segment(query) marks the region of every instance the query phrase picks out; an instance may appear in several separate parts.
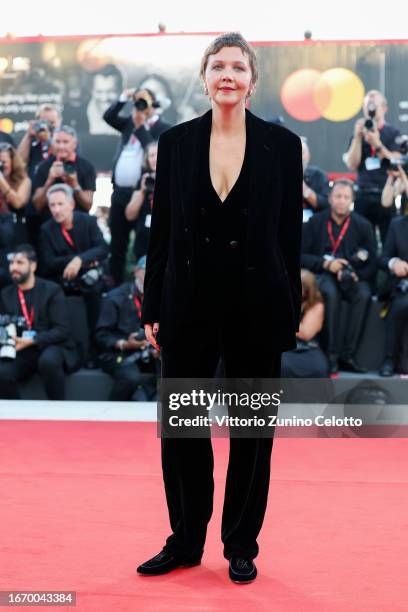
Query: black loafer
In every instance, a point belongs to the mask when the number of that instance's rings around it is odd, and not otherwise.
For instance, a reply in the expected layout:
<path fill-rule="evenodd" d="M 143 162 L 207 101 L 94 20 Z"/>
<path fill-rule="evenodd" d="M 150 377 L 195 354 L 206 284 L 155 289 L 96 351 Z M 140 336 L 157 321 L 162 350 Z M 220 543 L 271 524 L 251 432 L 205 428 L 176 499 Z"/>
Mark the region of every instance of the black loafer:
<path fill-rule="evenodd" d="M 254 563 L 251 559 L 247 559 L 239 557 L 232 557 L 229 562 L 229 576 L 232 581 L 238 584 L 242 584 L 249 583 L 255 580 L 257 576 L 257 569 Z"/>
<path fill-rule="evenodd" d="M 162 550 L 159 554 L 150 559 L 139 566 L 136 571 L 142 575 L 160 575 L 165 574 L 179 568 L 186 568 L 196 566 L 201 564 L 201 558 L 194 560 L 184 560 L 164 550 Z"/>
<path fill-rule="evenodd" d="M 339 362 L 339 366 L 340 370 L 342 370 L 357 373 L 367 373 L 368 370 L 364 367 L 359 364 L 354 358 L 355 357 L 347 357 L 349 358 L 340 359 Z"/>

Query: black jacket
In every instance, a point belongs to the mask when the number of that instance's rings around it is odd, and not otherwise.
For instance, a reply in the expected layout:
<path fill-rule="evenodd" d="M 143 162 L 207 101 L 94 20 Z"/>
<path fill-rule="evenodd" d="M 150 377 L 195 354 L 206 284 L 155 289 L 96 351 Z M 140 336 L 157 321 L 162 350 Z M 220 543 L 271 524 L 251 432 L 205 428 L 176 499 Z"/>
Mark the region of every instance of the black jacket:
<path fill-rule="evenodd" d="M 325 172 L 316 166 L 307 166 L 304 172 L 304 180 L 307 186 L 311 188 L 316 193 L 317 203 L 317 207 L 313 208 L 308 202 L 304 201 L 305 208 L 318 211 L 327 208 L 329 205 L 328 199 L 329 189 L 329 181 Z"/>
<path fill-rule="evenodd" d="M 67 306 L 65 297 L 60 286 L 48 280 L 36 277 L 33 297 L 34 315 L 33 329 L 37 332 L 35 342 L 40 351 L 51 345 L 58 345 L 62 347 L 66 366 L 69 371 L 75 369 L 78 359 L 75 344 L 70 334 Z M 13 284 L 2 289 L 0 293 L 0 310 L 1 314 L 22 315 L 18 294 L 17 286 Z"/>
<path fill-rule="evenodd" d="M 96 328 L 96 341 L 100 350 L 99 357 L 101 361 L 106 361 L 119 354 L 119 352 L 115 347 L 115 343 L 121 339 L 127 339 L 130 334 L 136 332 L 140 329 L 140 319 L 133 299 L 135 292 L 141 300 L 140 296 L 136 291 L 134 283 L 125 283 L 114 289 L 104 296 L 102 301 L 100 314 Z"/>
<path fill-rule="evenodd" d="M 386 240 L 383 249 L 382 255 L 380 259 L 380 267 L 389 271 L 388 264 L 391 258 L 397 257 L 408 262 L 408 217 L 406 216 L 395 218 L 392 220 L 388 230 Z"/>
<path fill-rule="evenodd" d="M 245 252 L 244 287 L 243 299 L 248 315 L 248 325 L 253 325 L 256 336 L 255 322 L 263 322 L 259 335 L 259 342 L 272 344 L 276 351 L 288 350 L 296 346 L 295 334 L 298 329 L 301 300 L 300 258 L 302 216 L 302 160 L 300 139 L 286 128 L 265 122 L 246 110 L 246 119 L 250 133 L 250 196 Z M 160 136 L 150 239 L 145 280 L 142 324 L 160 322 L 158 340 L 161 345 L 177 340 L 192 304 L 196 260 L 194 250 L 197 222 L 197 199 L 194 194 L 198 186 L 198 160 L 203 126 L 210 116 L 211 110 L 203 116 L 173 127 Z"/>
<path fill-rule="evenodd" d="M 369 254 L 367 261 L 356 266 L 356 272 L 361 280 L 369 280 L 373 278 L 377 270 L 376 245 L 372 225 L 363 217 L 357 213 L 351 211 L 351 219 L 349 227 L 342 241 L 341 246 L 344 253 L 344 258 L 349 261 L 359 248 L 363 248 L 367 250 Z M 301 262 L 303 267 L 315 273 L 319 273 L 323 272 L 324 255 L 327 254 L 325 247 L 328 235 L 327 224 L 331 214 L 331 208 L 315 214 L 308 222 L 304 224 L 302 242 L 302 253 Z"/>
<path fill-rule="evenodd" d="M 118 101 L 112 104 L 104 113 L 103 118 L 109 125 L 121 133 L 121 139 L 119 144 L 113 161 L 112 180 L 114 184 L 115 168 L 123 148 L 128 142 L 133 132 L 139 140 L 144 149 L 151 141 L 157 141 L 162 133 L 170 128 L 170 125 L 159 118 L 148 131 L 143 125 L 136 129 L 133 121 L 132 116 L 124 117 L 120 116 L 120 112 L 127 103 Z"/>
<path fill-rule="evenodd" d="M 44 276 L 56 279 L 60 277 L 67 264 L 76 256 L 79 255 L 83 261 L 84 267 L 91 262 L 96 260 L 101 262 L 107 258 L 109 248 L 105 241 L 97 223 L 96 217 L 78 211 L 74 211 L 72 235 L 75 247 L 74 249 L 68 244 L 61 231 L 61 226 L 53 218 L 43 224 L 40 231 L 39 248 L 41 271 Z"/>

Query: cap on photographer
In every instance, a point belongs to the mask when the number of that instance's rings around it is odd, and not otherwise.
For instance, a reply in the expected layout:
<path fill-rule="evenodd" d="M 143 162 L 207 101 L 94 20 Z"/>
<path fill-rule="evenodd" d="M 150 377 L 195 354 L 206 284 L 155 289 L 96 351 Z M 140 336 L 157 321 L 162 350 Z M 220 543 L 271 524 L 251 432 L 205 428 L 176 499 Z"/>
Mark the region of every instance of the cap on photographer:
<path fill-rule="evenodd" d="M 74 193 L 76 208 L 84 212 L 89 212 L 92 206 L 93 194 L 96 189 L 96 172 L 92 163 L 76 153 L 78 140 L 75 129 L 69 126 L 63 125 L 54 130 L 52 142 L 53 154 L 40 164 L 35 175 L 33 183 L 33 204 L 44 220 L 50 217 L 47 205 L 47 191 L 53 184 L 62 183 L 71 187 Z"/>
<path fill-rule="evenodd" d="M 396 140 L 400 133 L 396 128 L 386 123 L 385 118 L 388 109 L 386 97 L 379 90 L 370 90 L 365 96 L 363 104 L 363 111 L 364 117 L 358 119 L 355 123 L 353 136 L 350 141 L 349 148 L 344 158 L 349 169 L 357 172 L 354 207 L 355 211 L 367 218 L 379 230 L 382 244 L 384 244 L 390 221 L 395 212 L 395 207 L 385 208 L 381 206 L 381 194 L 387 178 L 386 164 L 382 161 L 399 153 L 399 147 Z"/>
<path fill-rule="evenodd" d="M 131 89 L 125 90 L 116 102 L 110 106 L 104 114 L 104 120 L 111 126 L 121 133 L 121 140 L 113 164 L 112 176 L 113 188 L 111 203 L 110 219 L 111 235 L 111 272 L 116 284 L 120 284 L 123 279 L 129 235 L 134 225 L 126 219 L 124 212 L 141 177 L 144 158 L 144 151 L 148 144 L 159 139 L 160 134 L 167 130 L 171 126 L 160 119 L 159 112 L 160 106 L 151 90 L 146 88 L 137 90 Z M 133 106 L 131 115 L 124 117 L 119 115 L 127 102 L 131 102 Z"/>

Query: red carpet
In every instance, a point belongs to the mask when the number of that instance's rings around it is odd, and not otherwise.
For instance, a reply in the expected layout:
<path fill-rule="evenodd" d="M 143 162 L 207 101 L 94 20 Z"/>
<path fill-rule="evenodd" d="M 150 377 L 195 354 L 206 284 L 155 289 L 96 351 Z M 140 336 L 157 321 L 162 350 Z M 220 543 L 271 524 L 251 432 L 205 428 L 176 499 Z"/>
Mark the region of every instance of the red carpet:
<path fill-rule="evenodd" d="M 78 611 L 116 612 L 237 611 L 355 611 L 386 612 L 408 610 L 408 439 L 275 439 L 269 505 L 260 541 L 257 582 L 243 586 L 230 583 L 219 537 L 221 508 L 229 440 L 214 440 L 215 457 L 216 499 L 202 566 L 187 570 L 179 570 L 167 576 L 150 578 L 136 576 L 134 567 L 160 550 L 169 529 L 160 470 L 159 446 L 154 423 L 2 421 L 0 447 L 1 493 L 0 552 L 0 590 L 76 590 Z"/>

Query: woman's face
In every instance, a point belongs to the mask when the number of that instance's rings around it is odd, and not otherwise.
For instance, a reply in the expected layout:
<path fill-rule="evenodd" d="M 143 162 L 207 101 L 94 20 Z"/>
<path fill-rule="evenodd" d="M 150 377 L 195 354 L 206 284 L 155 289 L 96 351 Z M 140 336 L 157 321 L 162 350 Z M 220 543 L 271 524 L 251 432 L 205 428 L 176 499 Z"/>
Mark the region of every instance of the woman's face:
<path fill-rule="evenodd" d="M 12 162 L 10 153 L 7 151 L 1 151 L 0 154 L 0 162 L 3 162 L 4 166 L 2 172 L 5 177 L 9 177 L 11 173 L 12 167 Z"/>
<path fill-rule="evenodd" d="M 208 89 L 208 94 L 213 103 L 222 106 L 229 106 L 244 105 L 249 91 L 251 88 L 252 74 L 248 58 L 239 47 L 224 47 L 218 53 L 209 56 L 205 74 L 205 83 Z"/>
<path fill-rule="evenodd" d="M 147 162 L 149 167 L 151 171 L 155 172 L 156 171 L 157 159 L 157 146 L 152 146 L 154 147 L 150 147 L 147 156 Z"/>

